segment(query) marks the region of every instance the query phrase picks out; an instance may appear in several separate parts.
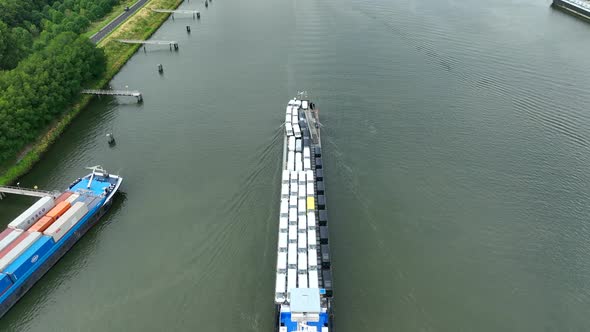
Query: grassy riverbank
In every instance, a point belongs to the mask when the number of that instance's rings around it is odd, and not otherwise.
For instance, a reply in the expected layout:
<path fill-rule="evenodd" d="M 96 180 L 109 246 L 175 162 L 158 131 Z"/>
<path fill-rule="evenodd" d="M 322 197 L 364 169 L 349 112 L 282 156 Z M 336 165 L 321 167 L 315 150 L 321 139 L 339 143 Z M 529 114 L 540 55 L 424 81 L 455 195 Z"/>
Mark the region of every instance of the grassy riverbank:
<path fill-rule="evenodd" d="M 92 88 L 100 88 L 105 86 L 131 57 L 141 45 L 124 44 L 113 41 L 118 38 L 135 39 L 147 39 L 165 22 L 169 15 L 165 13 L 157 13 L 150 10 L 151 7 L 176 9 L 183 0 L 152 0 L 97 45 L 104 49 L 107 59 L 107 66 L 106 71 L 102 78 L 87 87 Z M 85 95 L 81 95 L 78 101 L 69 109 L 64 112 L 60 119 L 56 120 L 40 138 L 35 143 L 31 145 L 16 158 L 12 165 L 5 165 L 0 180 L 0 185 L 7 185 L 12 183 L 21 176 L 27 173 L 68 126 L 71 122 L 88 104 L 92 97 Z M 107 23 L 101 20 L 104 24 L 93 25 L 90 29 L 95 30 Z M 118 15 L 112 12 L 108 17 Z"/>
<path fill-rule="evenodd" d="M 141 45 L 132 45 L 115 42 L 114 39 L 137 39 L 142 40 L 147 39 L 164 23 L 170 14 L 164 13 L 157 13 L 150 10 L 150 8 L 165 8 L 172 9 L 176 8 L 181 4 L 183 0 L 152 0 L 147 4 L 132 17 L 121 25 L 97 45 L 103 48 L 107 57 L 107 69 L 106 73 L 107 81 L 103 83 L 104 86 L 120 69 L 137 50 Z"/>

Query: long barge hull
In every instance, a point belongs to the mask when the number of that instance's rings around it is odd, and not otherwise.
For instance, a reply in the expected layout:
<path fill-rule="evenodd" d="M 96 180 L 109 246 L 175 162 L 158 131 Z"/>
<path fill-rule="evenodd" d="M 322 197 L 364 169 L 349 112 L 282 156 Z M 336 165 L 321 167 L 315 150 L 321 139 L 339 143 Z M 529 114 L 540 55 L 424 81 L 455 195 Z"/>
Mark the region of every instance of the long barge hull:
<path fill-rule="evenodd" d="M 116 187 L 110 194 L 102 197 L 100 203 L 91 210 L 49 250 L 46 254 L 39 258 L 39 264 L 37 264 L 14 283 L 0 298 L 0 317 L 2 317 L 34 286 L 76 243 L 100 220 L 103 215 L 107 213 L 112 204 L 112 200 L 120 185 L 122 179 L 117 177 L 118 181 Z"/>
<path fill-rule="evenodd" d="M 590 22 L 590 2 L 583 0 L 553 0 L 552 7 L 556 8 Z"/>
<path fill-rule="evenodd" d="M 298 255 L 305 254 L 317 253 L 317 261 L 310 258 L 304 275 L 310 279 L 301 283 L 300 261 L 297 267 L 297 283 L 289 282 L 290 276 L 287 272 L 287 281 L 284 288 L 285 292 L 284 296 L 280 294 L 283 286 L 279 280 L 283 278 L 282 273 L 287 271 L 291 268 L 291 261 L 284 270 L 285 263 L 281 257 L 281 252 L 286 252 L 281 247 L 281 232 L 285 231 L 279 225 L 279 238 L 277 266 L 277 283 L 275 295 L 275 332 L 288 332 L 295 331 L 302 327 L 298 325 L 292 311 L 293 307 L 290 296 L 293 288 L 319 288 L 321 311 L 318 316 L 319 320 L 305 323 L 309 331 L 326 332 L 334 332 L 333 311 L 333 293 L 332 268 L 329 245 L 328 220 L 324 180 L 325 180 L 323 164 L 320 132 L 319 111 L 312 102 L 303 95 L 289 102 L 286 115 L 282 170 L 283 174 L 281 197 L 281 211 L 280 218 L 284 218 L 283 207 L 285 199 L 285 174 L 294 172 L 306 172 L 306 185 L 307 189 L 304 196 L 301 195 L 301 181 L 297 185 L 299 189 L 297 196 L 299 200 L 303 197 L 307 197 L 305 209 L 307 213 L 305 229 L 310 232 L 306 239 L 308 246 L 305 250 L 298 243 Z M 291 249 L 291 235 L 289 231 L 288 240 L 289 244 L 285 256 L 288 256 Z M 293 194 L 293 183 L 289 182 L 289 197 Z M 299 166 L 298 153 L 301 153 L 302 162 Z M 301 217 L 301 206 L 298 206 L 298 216 Z M 298 218 L 298 226 L 300 230 L 301 219 Z M 290 159 L 295 156 L 295 165 Z M 288 227 L 292 227 L 290 218 Z M 290 140 L 296 142 L 295 147 Z M 309 174 L 313 174 L 311 182 Z M 311 191 L 310 183 L 314 184 Z M 304 233 L 298 232 L 299 237 Z M 288 203 L 291 212 L 291 203 Z M 305 150 L 309 151 L 306 156 Z"/>

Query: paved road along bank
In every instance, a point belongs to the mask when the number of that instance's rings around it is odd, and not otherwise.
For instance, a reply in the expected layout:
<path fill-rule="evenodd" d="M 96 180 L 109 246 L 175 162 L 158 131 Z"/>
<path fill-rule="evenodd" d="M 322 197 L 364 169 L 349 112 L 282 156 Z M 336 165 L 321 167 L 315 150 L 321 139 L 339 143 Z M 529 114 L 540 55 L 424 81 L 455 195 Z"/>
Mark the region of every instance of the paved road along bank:
<path fill-rule="evenodd" d="M 91 41 L 96 44 L 100 41 L 128 18 L 140 9 L 145 3 L 150 0 L 140 0 L 131 6 L 130 6 L 128 11 L 125 11 L 108 24 L 98 32 L 94 35 L 90 37 Z"/>

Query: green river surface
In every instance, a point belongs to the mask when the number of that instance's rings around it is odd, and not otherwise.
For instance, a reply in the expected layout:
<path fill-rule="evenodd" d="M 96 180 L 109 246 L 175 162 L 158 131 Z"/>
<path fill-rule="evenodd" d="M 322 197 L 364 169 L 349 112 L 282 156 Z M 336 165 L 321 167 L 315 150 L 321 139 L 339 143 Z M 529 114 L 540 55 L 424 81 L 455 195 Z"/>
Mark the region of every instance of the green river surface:
<path fill-rule="evenodd" d="M 141 90 L 145 101 L 138 105 L 134 98 L 98 98 L 78 117 L 30 174 L 20 180 L 21 186 L 63 190 L 73 180 L 88 173 L 83 167 L 99 164 L 126 179 L 111 211 L 24 296 L 0 322 L 0 331 L 274 331 L 273 303 L 282 147 L 282 124 L 287 100 L 306 89 L 320 109 L 334 274 L 336 331 L 590 331 L 590 113 L 585 88 L 590 76 L 590 25 L 549 7 L 550 1 L 384 0 L 216 0 L 205 10 L 203 2 L 187 1 L 179 8 L 202 10 L 200 22 L 182 14 L 166 22 L 152 38 L 177 40 L 181 46 L 177 53 L 164 46 L 149 46 L 136 54 L 111 82 L 112 88 Z M 0 221 L 4 226 L 31 204 L 34 199 L 13 196 L 0 202 Z M 118 145 L 109 148 L 104 134 L 113 132 Z M 165 73 L 159 76 L 156 66 L 161 63 Z"/>

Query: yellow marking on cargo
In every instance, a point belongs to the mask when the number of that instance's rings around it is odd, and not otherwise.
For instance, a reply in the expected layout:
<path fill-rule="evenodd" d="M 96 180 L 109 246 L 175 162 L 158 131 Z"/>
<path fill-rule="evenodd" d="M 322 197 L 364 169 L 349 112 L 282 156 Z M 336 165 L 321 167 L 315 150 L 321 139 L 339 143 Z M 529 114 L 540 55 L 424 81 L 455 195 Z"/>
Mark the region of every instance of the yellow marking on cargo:
<path fill-rule="evenodd" d="M 312 196 L 308 196 L 307 199 L 307 210 L 314 210 L 315 208 L 315 204 L 314 197 Z"/>

